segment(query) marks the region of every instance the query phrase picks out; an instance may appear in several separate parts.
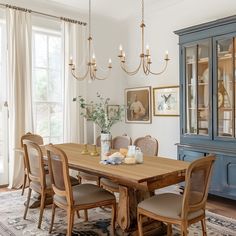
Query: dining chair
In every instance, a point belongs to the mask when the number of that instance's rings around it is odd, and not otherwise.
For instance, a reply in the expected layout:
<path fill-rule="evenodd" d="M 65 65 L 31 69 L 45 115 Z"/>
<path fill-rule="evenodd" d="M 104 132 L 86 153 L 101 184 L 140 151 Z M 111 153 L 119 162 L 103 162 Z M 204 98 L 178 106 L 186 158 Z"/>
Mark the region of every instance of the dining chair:
<path fill-rule="evenodd" d="M 123 136 L 116 136 L 112 141 L 112 148 L 118 150 L 121 148 L 126 148 L 130 145 L 132 144 L 132 139 L 126 134 L 121 135 Z M 119 192 L 119 185 L 111 180 L 106 178 L 101 178 L 100 181 L 100 186 L 101 186 L 106 189 L 112 192 Z"/>
<path fill-rule="evenodd" d="M 28 196 L 27 199 L 25 208 L 24 217 L 22 218 L 26 219 L 26 217 L 29 206 L 32 190 L 40 194 L 41 196 L 40 207 L 40 211 L 38 224 L 38 228 L 42 227 L 41 226 L 43 213 L 45 206 L 46 195 L 53 195 L 53 191 L 51 185 L 50 177 L 49 176 L 46 172 L 44 166 L 44 162 L 42 150 L 38 144 L 31 141 L 25 139 L 23 141 L 24 155 L 26 167 L 27 175 L 29 182 Z"/>
<path fill-rule="evenodd" d="M 51 225 L 49 231 L 51 233 L 53 227 L 56 207 L 62 208 L 67 211 L 67 235 L 71 235 L 73 226 L 74 218 L 74 213 L 80 210 L 87 210 L 93 208 L 104 206 L 112 206 L 112 215 L 111 226 L 112 234 L 114 234 L 115 228 L 116 204 L 116 200 L 114 195 L 108 191 L 98 186 L 91 184 L 81 184 L 76 186 L 72 186 L 70 181 L 69 174 L 68 160 L 66 154 L 60 149 L 52 145 L 47 145 L 46 147 L 49 164 L 49 170 L 51 178 L 52 186 L 54 193 L 52 209 L 52 214 Z"/>
<path fill-rule="evenodd" d="M 38 144 L 39 145 L 43 145 L 43 138 L 39 135 L 30 133 L 29 131 L 28 133 L 24 134 L 21 138 L 21 146 L 23 149 L 23 140 L 29 140 Z M 26 182 L 28 178 L 27 173 L 26 167 L 25 158 L 23 158 L 24 162 L 24 177 L 22 187 L 22 194 L 20 195 L 24 195 L 24 191 L 26 186 Z"/>
<path fill-rule="evenodd" d="M 208 155 L 210 156 L 200 158 L 192 162 L 189 166 L 186 172 L 185 179 L 185 189 L 183 195 L 176 194 L 172 193 L 165 193 L 154 196 L 143 201 L 138 204 L 137 215 L 139 236 L 143 236 L 142 223 L 142 219 L 144 215 L 155 220 L 161 221 L 167 223 L 167 235 L 172 235 L 172 224 L 180 225 L 181 235 L 186 236 L 188 226 L 201 220 L 202 231 L 203 235 L 206 235 L 205 213 L 205 209 L 209 186 L 215 158 L 213 155 Z"/>
<path fill-rule="evenodd" d="M 146 136 L 137 138 L 134 142 L 134 145 L 140 148 L 144 155 L 151 156 L 157 156 L 158 154 L 158 141 L 154 138 L 149 135 Z"/>

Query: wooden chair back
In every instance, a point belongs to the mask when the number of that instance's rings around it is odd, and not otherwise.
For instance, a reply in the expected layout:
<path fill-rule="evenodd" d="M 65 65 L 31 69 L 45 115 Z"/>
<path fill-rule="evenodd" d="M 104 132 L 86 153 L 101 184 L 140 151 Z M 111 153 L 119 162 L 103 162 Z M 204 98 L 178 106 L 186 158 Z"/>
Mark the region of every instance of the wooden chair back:
<path fill-rule="evenodd" d="M 37 145 L 42 145 L 44 144 L 42 136 L 35 134 L 33 134 L 29 132 L 25 134 L 21 137 L 21 145 L 23 148 L 23 140 L 29 140 L 33 142 L 39 144 Z"/>
<path fill-rule="evenodd" d="M 135 140 L 134 143 L 135 146 L 139 147 L 144 154 L 144 155 L 151 156 L 157 156 L 158 154 L 158 141 L 154 138 L 149 135 L 148 135 L 144 137 L 140 137 Z"/>
<path fill-rule="evenodd" d="M 25 161 L 27 173 L 30 181 L 32 181 L 39 182 L 44 189 L 46 186 L 45 173 L 43 155 L 42 150 L 38 144 L 33 142 L 29 140 L 23 140 L 23 144 Z"/>
<path fill-rule="evenodd" d="M 128 136 L 126 135 L 128 134 L 124 134 L 121 136 L 116 136 L 112 141 L 112 148 L 115 149 L 119 150 L 121 148 L 126 148 L 130 145 L 132 144 L 132 139 Z"/>
<path fill-rule="evenodd" d="M 71 183 L 69 174 L 68 159 L 64 151 L 50 144 L 45 146 L 47 153 L 48 160 L 49 170 L 53 190 L 56 195 L 66 197 L 66 198 L 68 205 L 74 206 L 73 205 L 73 199 Z"/>
<path fill-rule="evenodd" d="M 210 155 L 206 157 L 203 157 L 192 162 L 187 170 L 185 178 L 185 188 L 183 196 L 182 213 L 181 217 L 184 219 L 187 219 L 188 214 L 192 212 L 195 212 L 199 210 L 204 210 L 205 208 L 210 182 L 211 177 L 213 168 L 213 164 L 216 158 L 212 155 Z"/>

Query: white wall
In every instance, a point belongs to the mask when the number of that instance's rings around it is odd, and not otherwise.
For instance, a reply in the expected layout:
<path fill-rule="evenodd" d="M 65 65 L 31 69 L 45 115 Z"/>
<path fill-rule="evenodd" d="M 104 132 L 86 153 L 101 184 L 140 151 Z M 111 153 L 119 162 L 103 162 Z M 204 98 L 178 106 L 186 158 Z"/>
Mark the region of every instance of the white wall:
<path fill-rule="evenodd" d="M 236 10 L 236 0 L 227 0 L 223 1 L 219 0 L 176 0 L 170 2 L 169 6 L 159 8 L 158 1 L 150 8 L 147 8 L 145 13 L 146 33 L 146 41 L 149 45 L 153 59 L 153 70 L 160 71 L 162 64 L 162 59 L 166 50 L 168 50 L 171 59 L 167 71 L 163 74 L 159 76 L 150 76 L 146 78 L 141 76 L 137 76 L 133 78 L 128 78 L 127 87 L 149 86 L 154 87 L 177 85 L 179 84 L 179 61 L 178 38 L 172 31 L 221 18 L 235 14 Z M 176 158 L 177 150 L 176 146 L 174 144 L 179 142 L 179 117 L 162 117 L 152 116 L 152 124 L 131 124 L 127 125 L 127 133 L 131 135 L 133 139 L 136 137 L 149 134 L 158 139 L 159 143 L 159 155 Z M 127 58 L 132 61 L 131 65 L 137 64 L 140 51 L 140 30 L 139 26 L 140 22 L 140 15 L 125 22 L 128 28 L 129 33 L 125 43 L 127 53 Z"/>
<path fill-rule="evenodd" d="M 171 58 L 167 71 L 163 74 L 159 76 L 150 76 L 146 78 L 141 75 L 129 78 L 120 70 L 117 56 L 119 43 L 122 43 L 127 53 L 127 58 L 132 66 L 137 65 L 140 52 L 140 15 L 119 22 L 99 16 L 93 15 L 93 31 L 96 55 L 99 66 L 105 68 L 109 57 L 113 62 L 113 69 L 109 80 L 101 81 L 96 81 L 88 85 L 87 93 L 89 98 L 94 100 L 96 97 L 96 92 L 100 92 L 103 96 L 111 98 L 111 102 L 115 104 L 124 104 L 124 89 L 142 86 L 149 86 L 154 87 L 175 85 L 179 84 L 178 38 L 173 32 L 175 30 L 232 15 L 236 13 L 236 0 L 230 0 L 169 0 L 167 1 L 156 1 L 151 7 L 147 7 L 145 14 L 146 30 L 146 40 L 150 47 L 153 60 L 153 70 L 157 71 L 161 69 L 165 51 L 168 50 Z M 126 132 L 133 140 L 138 137 L 149 134 L 158 139 L 159 143 L 159 155 L 176 158 L 176 148 L 175 143 L 179 142 L 179 117 L 156 117 L 152 116 L 152 124 L 131 124 L 119 123 L 112 128 L 112 132 L 113 136 Z M 41 0 L 39 4 L 36 0 L 1 0 L 1 2 L 15 5 L 60 16 L 64 16 L 81 20 L 87 21 L 87 14 L 75 12 L 68 8 L 60 8 L 57 4 L 49 5 L 46 0 Z M 89 140 L 92 141 L 92 133 L 90 130 Z M 139 3 L 136 7 L 140 7 Z"/>

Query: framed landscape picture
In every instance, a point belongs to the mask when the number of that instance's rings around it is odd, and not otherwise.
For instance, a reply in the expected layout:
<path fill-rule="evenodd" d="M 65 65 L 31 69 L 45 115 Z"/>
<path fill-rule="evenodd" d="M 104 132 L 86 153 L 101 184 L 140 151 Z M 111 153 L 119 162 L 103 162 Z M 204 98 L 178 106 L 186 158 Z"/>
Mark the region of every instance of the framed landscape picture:
<path fill-rule="evenodd" d="M 154 116 L 179 116 L 179 86 L 170 86 L 168 87 L 163 87 L 153 88 L 153 108 Z"/>
<path fill-rule="evenodd" d="M 137 88 L 129 88 L 125 89 L 125 103 L 127 107 L 126 114 L 126 119 L 125 119 L 127 123 L 151 123 L 151 97 L 150 95 L 151 87 L 139 87 Z"/>

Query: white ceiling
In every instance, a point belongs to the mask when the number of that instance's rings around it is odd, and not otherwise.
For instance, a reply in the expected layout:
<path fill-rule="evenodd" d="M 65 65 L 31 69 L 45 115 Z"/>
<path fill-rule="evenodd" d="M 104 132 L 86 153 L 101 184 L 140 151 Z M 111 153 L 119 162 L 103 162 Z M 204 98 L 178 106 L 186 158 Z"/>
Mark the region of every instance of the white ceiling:
<path fill-rule="evenodd" d="M 104 16 L 113 18 L 117 20 L 123 20 L 129 17 L 137 14 L 141 14 L 141 0 L 91 0 L 92 8 L 92 12 L 99 15 L 103 15 Z M 83 12 L 87 12 L 88 8 L 89 0 L 47 0 L 47 2 L 61 7 L 65 7 L 70 9 L 77 10 Z M 166 7 L 182 0 L 145 0 L 145 12 L 155 4 L 157 3 L 160 8 Z M 40 2 L 42 2 L 45 0 L 36 0 Z"/>

